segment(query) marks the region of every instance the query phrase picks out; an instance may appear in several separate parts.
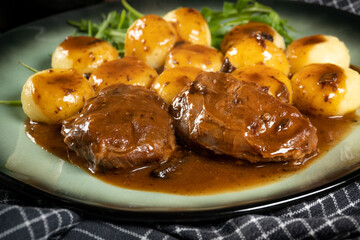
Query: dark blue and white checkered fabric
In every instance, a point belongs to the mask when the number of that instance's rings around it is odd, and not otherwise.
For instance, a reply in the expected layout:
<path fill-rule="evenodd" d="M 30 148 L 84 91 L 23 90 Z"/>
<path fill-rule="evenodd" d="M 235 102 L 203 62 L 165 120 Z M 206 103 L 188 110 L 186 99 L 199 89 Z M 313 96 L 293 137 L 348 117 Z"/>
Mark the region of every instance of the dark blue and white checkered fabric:
<path fill-rule="evenodd" d="M 139 224 L 139 225 L 109 222 L 86 218 L 71 210 L 55 207 L 50 203 L 40 199 L 32 198 L 13 192 L 5 186 L 0 184 L 0 239 L 140 239 L 246 239 L 360 239 L 360 179 L 326 195 L 296 204 L 270 213 L 258 215 L 245 215 L 212 223 L 180 224 Z M 337 8 L 360 15 L 360 0 L 306 0 L 304 1 Z"/>
<path fill-rule="evenodd" d="M 265 215 L 246 215 L 213 223 L 199 224 L 161 224 L 132 225 L 108 222 L 92 219 L 83 218 L 75 212 L 66 209 L 54 208 L 38 199 L 23 199 L 24 197 L 8 190 L 3 185 L 0 194 L 0 239 L 140 239 L 245 239 L 341 239 L 360 238 L 360 180 L 344 187 L 325 196 L 316 198 L 310 201 L 303 202 Z"/>
<path fill-rule="evenodd" d="M 311 3 L 332 7 L 339 9 L 355 14 L 359 15 L 360 9 L 360 1 L 354 0 L 304 0 L 304 2 Z"/>

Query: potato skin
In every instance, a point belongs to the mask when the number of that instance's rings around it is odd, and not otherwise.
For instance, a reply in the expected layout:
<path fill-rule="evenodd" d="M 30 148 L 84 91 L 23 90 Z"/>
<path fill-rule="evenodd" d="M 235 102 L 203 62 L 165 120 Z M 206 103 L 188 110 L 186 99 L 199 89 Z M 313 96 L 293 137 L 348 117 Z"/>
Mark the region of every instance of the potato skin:
<path fill-rule="evenodd" d="M 284 73 L 274 68 L 269 67 L 262 65 L 257 65 L 253 66 L 247 66 L 237 69 L 230 74 L 241 81 L 255 82 L 263 89 L 269 93 L 272 96 L 286 103 L 292 103 L 292 88 L 290 80 Z"/>
<path fill-rule="evenodd" d="M 272 67 L 281 71 L 288 76 L 290 69 L 288 61 L 283 50 L 277 47 L 271 42 L 267 40 L 263 40 L 254 38 L 249 38 L 242 40 L 244 41 L 235 44 L 226 52 L 225 56 L 230 62 L 234 67 L 239 68 L 245 66 L 263 65 L 267 66 Z"/>
<path fill-rule="evenodd" d="M 163 71 L 151 85 L 151 89 L 157 92 L 159 96 L 161 96 L 167 103 L 169 106 L 172 102 L 172 99 L 188 84 L 194 81 L 198 74 L 202 71 L 201 69 L 189 66 L 180 66 L 178 67 L 170 68 Z"/>
<path fill-rule="evenodd" d="M 360 91 L 360 74 L 349 68 L 345 69 L 333 64 L 311 64 L 304 67 L 292 77 L 293 99 L 295 106 L 301 111 L 312 115 L 323 116 L 343 116 L 343 115 L 353 111 L 360 107 L 360 98 L 357 96 Z"/>
<path fill-rule="evenodd" d="M 84 74 L 88 74 L 90 73 L 104 62 L 113 60 L 118 58 L 118 51 L 109 43 L 104 40 L 92 37 L 86 36 L 79 36 L 77 37 L 69 36 L 55 49 L 52 55 L 52 60 L 51 62 L 52 68 L 75 68 L 79 73 Z"/>
<path fill-rule="evenodd" d="M 331 63 L 347 69 L 350 65 L 350 58 L 349 51 L 343 42 L 336 37 L 327 35 L 314 35 L 298 39 L 292 42 L 288 47 L 285 52 L 290 64 L 290 68 L 291 74 L 295 74 L 297 72 L 306 65 L 314 63 Z"/>
<path fill-rule="evenodd" d="M 180 45 L 179 45 L 172 49 L 166 58 L 165 65 L 165 69 L 172 68 L 178 66 L 190 66 L 198 68 L 204 71 L 212 71 L 210 72 L 220 71 L 222 64 L 223 60 L 223 56 L 221 52 L 216 49 L 212 47 L 197 44 L 185 43 Z"/>
<path fill-rule="evenodd" d="M 172 25 L 159 16 L 155 15 L 146 15 L 138 19 L 131 25 L 127 31 L 125 42 L 125 56 L 135 56 L 157 70 L 162 68 L 164 64 L 166 56 L 177 40 L 177 35 L 175 30 Z"/>
<path fill-rule="evenodd" d="M 210 46 L 211 44 L 211 35 L 207 21 L 203 17 L 199 11 L 193 8 L 182 7 L 169 12 L 163 17 L 166 21 L 171 22 L 175 29 L 178 35 L 178 41 L 182 41 L 189 42 L 195 44 Z"/>
<path fill-rule="evenodd" d="M 51 124 L 58 124 L 79 112 L 83 107 L 86 100 L 94 96 L 94 91 L 89 81 L 74 69 L 49 69 L 37 73 L 29 77 L 22 89 L 21 98 L 24 112 L 31 120 Z"/>
<path fill-rule="evenodd" d="M 88 81 L 93 85 L 96 92 L 112 84 L 121 83 L 131 85 L 139 85 L 144 87 L 149 88 L 158 75 L 155 69 L 154 69 L 136 57 L 128 56 L 121 59 L 117 59 L 112 61 L 107 62 L 98 67 L 91 75 Z"/>
<path fill-rule="evenodd" d="M 229 48 L 230 48 L 235 44 L 240 42 L 248 38 L 256 38 L 261 37 L 268 40 L 271 38 L 272 42 L 279 48 L 285 50 L 285 43 L 283 37 L 275 30 L 270 26 L 266 24 L 258 22 L 250 22 L 245 24 L 235 26 L 225 35 L 220 47 L 221 47 L 221 51 L 225 54 Z"/>

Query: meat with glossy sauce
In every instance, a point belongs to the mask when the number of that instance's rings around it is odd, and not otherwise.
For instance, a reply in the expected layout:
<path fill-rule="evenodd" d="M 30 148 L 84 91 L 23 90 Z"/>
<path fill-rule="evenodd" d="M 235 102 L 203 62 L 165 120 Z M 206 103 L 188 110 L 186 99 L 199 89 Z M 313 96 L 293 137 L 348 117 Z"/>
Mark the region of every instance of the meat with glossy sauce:
<path fill-rule="evenodd" d="M 171 120 L 166 103 L 154 92 L 143 87 L 130 85 L 119 84 L 115 84 L 101 90 L 98 95 L 88 101 L 81 112 L 74 117 L 63 122 L 62 131 L 64 138 L 64 142 L 79 155 L 85 158 L 90 164 L 89 169 L 94 172 L 101 170 L 120 168 L 124 169 L 157 161 L 162 162 L 167 160 L 175 148 L 175 138 Z"/>
<path fill-rule="evenodd" d="M 275 98 L 260 90 L 257 84 L 238 81 L 229 74 L 223 73 L 209 73 L 203 72 L 175 98 L 170 108 L 175 120 L 175 128 L 179 137 L 188 143 L 202 146 L 213 151 L 218 154 L 225 154 L 255 162 L 293 160 L 298 160 L 316 151 L 318 139 L 316 133 L 316 129 L 311 123 L 308 118 L 303 116 L 296 108 Z"/>

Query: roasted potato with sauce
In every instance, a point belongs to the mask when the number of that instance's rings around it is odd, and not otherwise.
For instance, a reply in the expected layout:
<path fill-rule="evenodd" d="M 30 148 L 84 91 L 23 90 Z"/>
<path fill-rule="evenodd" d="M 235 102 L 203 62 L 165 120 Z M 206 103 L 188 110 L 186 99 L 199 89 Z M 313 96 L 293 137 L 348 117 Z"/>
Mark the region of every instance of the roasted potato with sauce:
<path fill-rule="evenodd" d="M 89 81 L 94 87 L 97 93 L 101 89 L 102 89 L 112 84 L 117 83 L 122 83 L 132 85 L 139 85 L 144 87 L 149 88 L 158 75 L 155 69 L 154 69 L 136 57 L 132 56 L 128 56 L 121 59 L 117 59 L 112 61 L 107 62 L 98 67 L 90 76 Z"/>
<path fill-rule="evenodd" d="M 155 15 L 146 15 L 138 19 L 131 25 L 127 31 L 125 42 L 125 56 L 135 56 L 157 70 L 162 68 L 164 64 L 166 56 L 177 40 L 177 36 L 176 31 L 172 25 L 159 16 Z"/>
<path fill-rule="evenodd" d="M 85 36 L 81 36 L 77 37 L 69 36 L 57 47 L 53 53 L 51 62 L 52 68 L 75 68 L 79 73 L 84 74 L 89 74 L 96 68 L 106 61 L 110 61 L 118 58 L 118 51 L 109 43 L 104 40 L 92 37 Z"/>
<path fill-rule="evenodd" d="M 195 80 L 198 74 L 202 71 L 201 69 L 189 66 L 180 66 L 178 67 L 170 68 L 163 71 L 151 85 L 151 89 L 157 92 L 159 96 L 161 96 L 167 103 L 169 105 L 171 104 L 172 100 L 186 85 Z"/>
<path fill-rule="evenodd" d="M 250 22 L 242 25 L 238 25 L 234 27 L 225 35 L 220 47 L 221 47 L 221 51 L 225 54 L 229 48 L 235 44 L 244 40 L 248 38 L 262 38 L 268 40 L 272 42 L 279 48 L 285 50 L 285 45 L 284 38 L 274 29 L 270 26 L 266 24 L 258 22 Z"/>
<path fill-rule="evenodd" d="M 21 97 L 22 106 L 25 113 L 31 120 L 51 124 L 57 124 L 79 112 L 82 108 L 86 100 L 94 96 L 94 91 L 91 85 L 85 77 L 74 69 L 49 69 L 37 73 L 29 77 L 23 87 Z"/>
<path fill-rule="evenodd" d="M 350 58 L 349 51 L 343 42 L 336 37 L 327 35 L 314 35 L 295 40 L 290 44 L 286 50 L 286 55 L 289 61 L 290 65 L 290 70 L 293 75 L 303 67 L 312 63 L 330 63 L 335 64 L 344 68 L 348 68 L 350 65 Z"/>
<path fill-rule="evenodd" d="M 283 72 L 274 68 L 269 67 L 262 65 L 257 65 L 253 66 L 247 66 L 239 68 L 232 72 L 231 75 L 237 79 L 241 81 L 253 82 L 257 83 L 260 87 L 266 91 L 271 95 L 276 98 L 284 102 L 288 103 L 292 103 L 292 88 L 290 80 Z"/>
<path fill-rule="evenodd" d="M 166 58 L 165 65 L 165 69 L 172 68 L 178 66 L 190 66 L 202 69 L 204 71 L 210 71 L 212 72 L 219 71 L 221 68 L 223 60 L 223 56 L 221 52 L 216 49 L 212 47 L 196 44 L 184 43 L 172 49 Z"/>
<path fill-rule="evenodd" d="M 179 38 L 178 41 L 182 41 L 209 46 L 211 45 L 211 35 L 207 21 L 203 17 L 199 11 L 193 8 L 183 7 L 184 8 L 179 8 L 169 12 L 163 17 L 165 20 L 173 24 L 174 28 L 175 28 Z"/>
<path fill-rule="evenodd" d="M 304 67 L 291 78 L 293 93 L 293 101 L 295 105 L 300 111 L 314 115 L 325 116 L 340 116 L 353 111 L 360 107 L 360 100 L 359 96 L 360 88 L 360 74 L 357 72 L 349 68 L 345 68 L 332 64 L 311 64 Z"/>
<path fill-rule="evenodd" d="M 239 68 L 245 66 L 263 65 L 267 66 L 272 67 L 281 71 L 288 76 L 290 69 L 289 63 L 287 59 L 283 50 L 277 47 L 271 42 L 267 40 L 261 39 L 251 38 L 247 38 L 242 41 L 235 44 L 229 48 L 225 55 L 225 56 L 234 67 Z"/>

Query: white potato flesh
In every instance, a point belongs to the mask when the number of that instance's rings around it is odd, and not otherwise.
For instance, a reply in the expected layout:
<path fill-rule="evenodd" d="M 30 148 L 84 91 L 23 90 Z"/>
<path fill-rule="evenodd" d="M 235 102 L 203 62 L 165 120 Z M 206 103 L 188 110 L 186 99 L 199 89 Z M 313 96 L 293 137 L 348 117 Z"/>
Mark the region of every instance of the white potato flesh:
<path fill-rule="evenodd" d="M 207 21 L 203 17 L 199 11 L 193 8 L 183 7 L 184 8 L 179 8 L 169 12 L 163 17 L 168 22 L 172 23 L 176 30 L 179 38 L 178 41 L 182 41 L 209 46 L 211 45 L 211 35 Z"/>
<path fill-rule="evenodd" d="M 293 76 L 291 80 L 293 91 L 293 101 L 296 107 L 302 112 L 314 115 L 323 116 L 341 116 L 354 111 L 360 107 L 360 98 L 358 97 L 360 90 L 360 74 L 352 69 L 348 68 L 343 68 L 333 64 L 311 64 L 304 67 Z"/>
<path fill-rule="evenodd" d="M 289 61 L 291 69 L 291 73 L 294 74 L 306 65 L 314 63 L 331 63 L 347 69 L 350 65 L 350 58 L 349 51 L 345 44 L 336 37 L 327 35 L 314 35 L 295 40 L 290 44 L 286 50 L 286 55 Z"/>
<path fill-rule="evenodd" d="M 286 103 L 292 103 L 292 88 L 290 80 L 284 73 L 274 68 L 269 67 L 262 65 L 258 65 L 254 66 L 248 66 L 237 69 L 230 74 L 240 81 L 254 82 L 256 83 L 266 91 L 272 96 Z"/>
<path fill-rule="evenodd" d="M 283 50 L 275 46 L 275 44 L 267 40 L 252 38 L 247 38 L 242 41 L 235 44 L 226 52 L 225 56 L 234 67 L 239 68 L 246 66 L 263 65 L 277 69 L 288 75 L 290 70 L 289 62 L 288 61 Z"/>
<path fill-rule="evenodd" d="M 213 72 L 220 71 L 223 61 L 223 56 L 221 52 L 216 49 L 212 47 L 197 44 L 185 43 L 172 49 L 166 58 L 165 65 L 165 69 L 167 69 L 179 66 L 190 66 L 198 68 L 204 71 L 208 71 Z"/>
<path fill-rule="evenodd" d="M 173 26 L 168 22 L 159 16 L 155 15 L 146 15 L 138 19 L 131 25 L 127 31 L 125 42 L 125 56 L 133 56 L 137 57 L 144 62 L 157 70 L 162 68 L 164 64 L 166 56 L 171 49 L 177 41 L 177 35 L 175 30 Z"/>
<path fill-rule="evenodd" d="M 76 69 L 79 73 L 83 74 L 87 74 L 91 73 L 95 69 L 104 62 L 113 60 L 118 58 L 118 51 L 109 43 L 104 40 L 86 36 L 79 36 L 77 37 L 69 36 L 56 48 L 52 55 L 51 64 L 52 68 L 72 68 Z"/>
<path fill-rule="evenodd" d="M 58 124 L 79 112 L 83 107 L 86 100 L 94 96 L 94 91 L 91 85 L 85 77 L 74 69 L 49 69 L 37 73 L 29 77 L 23 87 L 21 95 L 21 100 L 24 112 L 31 120 L 51 124 Z"/>
<path fill-rule="evenodd" d="M 174 97 L 188 84 L 194 81 L 197 76 L 202 70 L 198 68 L 187 66 L 180 66 L 178 67 L 170 68 L 163 71 L 151 85 L 151 89 L 157 92 L 159 96 L 161 96 L 167 103 L 169 105 L 171 104 Z"/>
<path fill-rule="evenodd" d="M 234 27 L 225 35 L 223 40 L 221 43 L 221 51 L 225 54 L 227 50 L 235 44 L 242 41 L 247 38 L 258 38 L 260 37 L 266 39 L 271 39 L 274 44 L 279 48 L 285 50 L 285 45 L 284 38 L 274 29 L 270 26 L 266 24 L 258 22 L 250 22 L 242 25 L 238 25 Z"/>
<path fill-rule="evenodd" d="M 112 84 L 119 83 L 144 86 L 144 87 L 149 88 L 158 75 L 155 69 L 151 67 L 136 57 L 128 56 L 121 59 L 117 59 L 112 61 L 107 62 L 98 67 L 91 75 L 88 81 L 93 85 L 96 92 Z"/>

